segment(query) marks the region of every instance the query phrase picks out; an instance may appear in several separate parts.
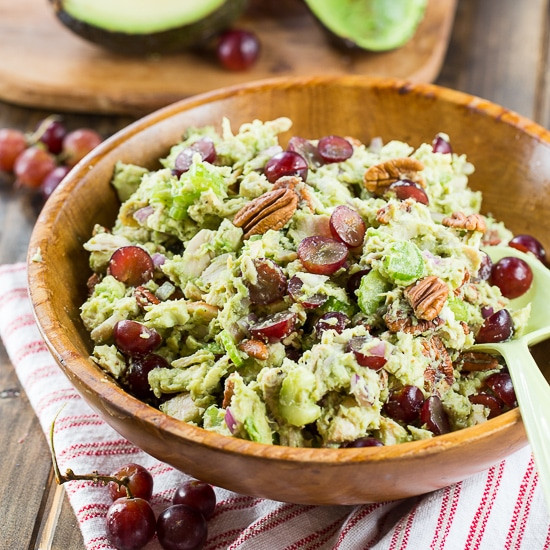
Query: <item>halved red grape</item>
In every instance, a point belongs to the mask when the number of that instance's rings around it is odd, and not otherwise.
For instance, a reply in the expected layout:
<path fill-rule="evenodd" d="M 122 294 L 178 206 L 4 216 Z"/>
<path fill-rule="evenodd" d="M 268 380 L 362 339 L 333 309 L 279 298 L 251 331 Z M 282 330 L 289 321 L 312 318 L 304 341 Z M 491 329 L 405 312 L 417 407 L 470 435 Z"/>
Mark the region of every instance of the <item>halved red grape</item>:
<path fill-rule="evenodd" d="M 27 141 L 24 133 L 16 129 L 8 128 L 0 128 L 0 170 L 8 172 L 13 172 L 15 161 L 23 152 L 27 147 Z"/>
<path fill-rule="evenodd" d="M 482 280 L 489 280 L 493 267 L 493 263 L 489 255 L 485 252 L 481 252 L 482 257 L 480 266 L 478 272 L 477 277 Z"/>
<path fill-rule="evenodd" d="M 341 333 L 350 325 L 351 321 L 345 313 L 341 312 L 328 312 L 319 318 L 315 325 L 315 332 L 319 337 L 325 330 L 335 330 L 339 334 Z"/>
<path fill-rule="evenodd" d="M 61 153 L 63 146 L 63 141 L 67 133 L 67 130 L 59 117 L 54 115 L 54 116 L 49 117 L 40 122 L 35 133 L 39 141 L 45 145 L 49 152 L 55 155 Z"/>
<path fill-rule="evenodd" d="M 477 394 L 469 396 L 470 402 L 474 404 L 480 404 L 489 409 L 488 419 L 494 418 L 502 413 L 502 406 L 501 401 L 494 396 L 483 392 Z"/>
<path fill-rule="evenodd" d="M 126 384 L 130 392 L 136 397 L 142 400 L 150 399 L 154 399 L 154 394 L 148 382 L 148 374 L 155 368 L 169 368 L 169 364 L 167 360 L 158 354 L 150 353 L 144 356 L 133 357 L 130 364 L 126 377 Z"/>
<path fill-rule="evenodd" d="M 247 282 L 250 300 L 254 304 L 266 305 L 282 299 L 285 294 L 287 286 L 287 279 L 279 266 L 272 260 L 264 258 L 257 258 L 253 260 L 257 275 L 257 279 L 254 284 Z"/>
<path fill-rule="evenodd" d="M 192 164 L 193 156 L 197 153 L 199 153 L 203 161 L 210 163 L 216 162 L 217 154 L 212 138 L 204 137 L 185 148 L 177 155 L 174 165 L 174 174 L 178 176 L 188 171 Z"/>
<path fill-rule="evenodd" d="M 289 311 L 274 313 L 261 319 L 250 327 L 250 333 L 252 337 L 270 343 L 278 342 L 290 334 L 294 330 L 296 323 L 296 313 Z"/>
<path fill-rule="evenodd" d="M 324 164 L 323 160 L 316 146 L 306 139 L 298 136 L 294 136 L 290 138 L 287 147 L 287 151 L 295 152 L 305 159 L 310 169 L 314 169 L 318 168 Z"/>
<path fill-rule="evenodd" d="M 127 476 L 129 479 L 129 487 L 133 497 L 140 498 L 149 501 L 152 495 L 154 482 L 151 473 L 145 468 L 139 464 L 133 463 L 129 463 L 119 468 L 112 473 L 111 476 L 121 480 Z M 126 497 L 127 493 L 125 487 L 114 482 L 109 482 L 108 487 L 110 496 L 114 501 L 120 498 Z"/>
<path fill-rule="evenodd" d="M 513 321 L 509 312 L 507 309 L 503 309 L 494 313 L 485 320 L 476 337 L 476 342 L 481 343 L 491 343 L 504 341 L 510 338 L 513 332 Z"/>
<path fill-rule="evenodd" d="M 432 149 L 434 153 L 452 154 L 452 148 L 450 143 L 442 134 L 437 134 L 432 142 Z"/>
<path fill-rule="evenodd" d="M 377 446 L 384 446 L 384 444 L 379 440 L 373 437 L 363 437 L 344 444 L 343 443 L 342 448 L 359 448 Z"/>
<path fill-rule="evenodd" d="M 113 330 L 113 336 L 116 347 L 123 353 L 130 356 L 135 357 L 142 355 L 146 355 L 154 351 L 160 345 L 162 340 L 160 335 L 155 329 L 146 327 L 145 325 L 139 322 L 131 320 L 123 320 L 116 323 Z"/>
<path fill-rule="evenodd" d="M 345 264 L 348 254 L 348 247 L 343 243 L 335 239 L 319 236 L 307 237 L 301 241 L 297 249 L 298 256 L 303 265 L 308 272 L 317 274 L 330 275 L 334 273 Z"/>
<path fill-rule="evenodd" d="M 238 29 L 232 29 L 221 34 L 218 41 L 216 53 L 219 61 L 224 68 L 233 71 L 242 71 L 251 67 L 256 61 L 260 52 L 260 42 L 256 34 L 250 31 Z"/>
<path fill-rule="evenodd" d="M 349 248 L 355 248 L 363 245 L 366 230 L 366 226 L 364 221 L 357 211 L 345 205 L 340 205 L 333 210 L 329 222 L 331 232 L 334 238 L 342 242 Z"/>
<path fill-rule="evenodd" d="M 420 203 L 425 205 L 429 205 L 429 199 L 424 189 L 418 183 L 406 179 L 393 182 L 388 188 L 388 192 L 393 192 L 399 200 L 405 200 L 411 198 Z"/>
<path fill-rule="evenodd" d="M 491 284 L 498 286 L 504 296 L 511 299 L 516 298 L 524 294 L 530 288 L 533 278 L 533 274 L 531 268 L 524 260 L 514 257 L 504 257 L 494 264 L 492 270 L 490 280 Z"/>
<path fill-rule="evenodd" d="M 520 234 L 512 238 L 508 244 L 509 246 L 517 249 L 524 252 L 532 252 L 538 259 L 544 263 L 546 262 L 546 253 L 544 248 L 540 242 L 537 239 L 530 235 L 524 234 Z"/>
<path fill-rule="evenodd" d="M 316 293 L 312 295 L 308 295 L 302 291 L 303 281 L 297 276 L 295 275 L 288 281 L 287 290 L 293 301 L 300 303 L 305 309 L 314 309 L 324 304 L 329 297 L 320 293 Z"/>
<path fill-rule="evenodd" d="M 33 146 L 23 151 L 17 158 L 14 165 L 14 173 L 16 177 L 16 185 L 32 188 L 39 188 L 48 174 L 55 168 L 56 164 L 55 158 L 47 151 L 39 147 Z"/>
<path fill-rule="evenodd" d="M 209 519 L 214 514 L 216 503 L 216 494 L 211 484 L 197 480 L 189 480 L 179 485 L 176 490 L 173 500 L 173 504 L 182 504 L 197 509 L 201 512 L 205 519 Z"/>
<path fill-rule="evenodd" d="M 268 160 L 264 168 L 264 173 L 269 182 L 274 183 L 280 178 L 284 176 L 298 176 L 304 181 L 306 181 L 308 172 L 308 165 L 304 157 L 293 151 L 283 151 L 276 154 Z"/>
<path fill-rule="evenodd" d="M 424 402 L 424 396 L 421 390 L 417 386 L 411 385 L 406 385 L 401 388 L 391 392 L 383 408 L 385 413 L 394 420 L 409 424 L 413 422 L 419 418 L 420 411 Z"/>
<path fill-rule="evenodd" d="M 317 148 L 322 159 L 327 163 L 341 162 L 346 160 L 353 155 L 353 147 L 351 143 L 343 137 L 335 135 L 331 135 L 321 138 L 318 142 Z"/>
<path fill-rule="evenodd" d="M 147 251 L 139 246 L 130 245 L 119 248 L 112 255 L 108 267 L 108 273 L 121 282 L 129 286 L 138 286 L 143 284 L 152 279 L 154 271 L 154 263 L 151 257 Z"/>
<path fill-rule="evenodd" d="M 420 418 L 422 423 L 426 425 L 428 429 L 436 435 L 440 435 L 451 431 L 448 415 L 444 408 L 441 399 L 437 396 L 433 395 L 425 400 L 420 410 Z"/>
<path fill-rule="evenodd" d="M 200 511 L 183 504 L 175 504 L 164 510 L 159 516 L 157 520 L 157 536 L 162 547 L 166 550 L 200 550 L 206 541 L 207 537 L 207 525 L 206 520 Z"/>
<path fill-rule="evenodd" d="M 70 168 L 66 166 L 57 166 L 46 176 L 42 183 L 40 187 L 41 193 L 44 200 L 47 200 L 49 197 L 69 172 Z"/>
<path fill-rule="evenodd" d="M 485 385 L 492 390 L 496 397 L 497 397 L 509 407 L 513 407 L 517 406 L 517 400 L 510 375 L 505 372 L 500 372 L 491 374 L 485 381 Z"/>
<path fill-rule="evenodd" d="M 148 501 L 140 498 L 135 498 L 129 499 L 124 497 L 118 499 L 109 507 L 106 518 L 107 534 L 110 541 L 118 550 L 137 550 L 142 548 L 154 537 L 156 526 L 155 515 Z"/>
<path fill-rule="evenodd" d="M 363 347 L 365 343 L 371 340 L 371 338 L 367 336 L 358 336 L 350 339 L 347 345 L 347 350 L 353 352 L 356 360 L 359 365 L 370 368 L 374 370 L 378 370 L 385 366 L 387 360 L 384 355 L 385 349 L 385 343 L 380 342 L 379 346 L 374 346 L 365 353 Z"/>

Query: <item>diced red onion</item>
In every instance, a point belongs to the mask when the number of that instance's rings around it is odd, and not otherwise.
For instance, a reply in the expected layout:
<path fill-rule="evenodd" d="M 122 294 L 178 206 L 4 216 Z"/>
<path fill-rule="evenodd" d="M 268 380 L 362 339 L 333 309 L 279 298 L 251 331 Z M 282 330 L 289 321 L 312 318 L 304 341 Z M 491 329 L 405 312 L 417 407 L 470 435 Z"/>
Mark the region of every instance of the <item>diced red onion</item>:
<path fill-rule="evenodd" d="M 153 261 L 154 267 L 158 267 L 164 264 L 166 260 L 166 257 L 162 254 L 158 253 L 154 253 L 151 257 Z"/>
<path fill-rule="evenodd" d="M 358 374 L 353 374 L 350 381 L 350 392 L 356 399 L 359 405 L 367 407 L 373 405 L 373 401 L 372 397 L 369 392 L 364 380 Z"/>
<path fill-rule="evenodd" d="M 152 206 L 148 205 L 135 211 L 133 214 L 134 219 L 139 222 L 142 223 L 151 215 L 154 213 L 154 209 Z"/>
<path fill-rule="evenodd" d="M 483 306 L 481 309 L 481 313 L 483 318 L 485 319 L 493 315 L 494 311 L 493 307 L 489 306 Z"/>
<path fill-rule="evenodd" d="M 226 411 L 224 419 L 227 426 L 231 433 L 234 434 L 236 430 L 237 426 L 237 423 L 233 416 L 233 415 L 229 407 L 226 410 Z"/>
<path fill-rule="evenodd" d="M 373 346 L 368 350 L 369 354 L 374 356 L 385 357 L 386 351 L 387 345 L 386 347 L 386 342 L 382 340 L 381 340 Z"/>

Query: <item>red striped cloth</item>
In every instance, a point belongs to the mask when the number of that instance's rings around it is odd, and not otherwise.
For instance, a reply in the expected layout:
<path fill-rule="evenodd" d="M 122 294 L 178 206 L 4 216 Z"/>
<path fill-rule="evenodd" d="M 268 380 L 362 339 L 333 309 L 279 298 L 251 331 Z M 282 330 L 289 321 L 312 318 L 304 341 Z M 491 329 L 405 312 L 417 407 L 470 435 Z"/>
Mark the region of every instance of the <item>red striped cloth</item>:
<path fill-rule="evenodd" d="M 364 549 L 387 550 L 473 550 L 550 549 L 549 519 L 530 450 L 526 447 L 488 470 L 457 484 L 420 497 L 353 507 L 342 506 L 316 507 L 269 501 L 216 489 L 218 504 L 215 514 L 209 522 L 209 534 L 205 550 L 349 550 Z M 99 418 L 78 395 L 55 363 L 42 340 L 34 322 L 27 294 L 25 265 L 17 264 L 0 267 L 0 334 L 22 385 L 45 433 L 48 433 L 53 418 L 64 404 L 55 426 L 56 449 L 61 470 L 70 468 L 78 474 L 95 470 L 108 473 L 127 462 L 137 462 L 148 468 L 154 476 L 155 485 L 152 503 L 157 514 L 170 503 L 175 487 L 187 476 L 151 457 L 121 437 Z M 81 528 L 86 547 L 90 550 L 108 550 L 112 548 L 106 536 L 104 519 L 110 503 L 106 488 L 94 486 L 89 482 L 74 482 L 66 484 L 68 496 Z M 159 549 L 159 544 L 154 539 L 146 548 Z"/>

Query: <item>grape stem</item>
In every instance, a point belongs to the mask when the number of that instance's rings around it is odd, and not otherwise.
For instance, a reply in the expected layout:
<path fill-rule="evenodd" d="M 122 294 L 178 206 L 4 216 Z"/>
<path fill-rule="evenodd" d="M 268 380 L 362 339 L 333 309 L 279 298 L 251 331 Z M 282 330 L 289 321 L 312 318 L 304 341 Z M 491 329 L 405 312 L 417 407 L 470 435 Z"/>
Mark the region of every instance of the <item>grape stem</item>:
<path fill-rule="evenodd" d="M 72 469 L 68 468 L 63 475 L 60 471 L 56 456 L 54 442 L 54 434 L 55 422 L 63 407 L 56 413 L 56 414 L 51 424 L 49 436 L 50 442 L 50 449 L 55 478 L 57 483 L 60 485 L 69 481 L 80 480 L 89 480 L 96 484 L 106 485 L 110 482 L 116 483 L 119 487 L 123 486 L 125 488 L 128 500 L 134 498 L 134 497 L 129 486 L 130 482 L 130 479 L 127 475 L 120 479 L 114 476 L 100 474 L 96 471 L 94 471 L 89 474 L 75 474 Z"/>

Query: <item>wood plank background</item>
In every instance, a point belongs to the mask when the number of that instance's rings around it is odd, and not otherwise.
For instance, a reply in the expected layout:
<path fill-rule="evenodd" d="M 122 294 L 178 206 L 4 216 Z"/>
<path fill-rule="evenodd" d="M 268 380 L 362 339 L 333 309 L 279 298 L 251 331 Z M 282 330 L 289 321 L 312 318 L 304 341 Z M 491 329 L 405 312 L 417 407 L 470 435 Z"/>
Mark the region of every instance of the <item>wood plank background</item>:
<path fill-rule="evenodd" d="M 550 0 L 459 0 L 452 36 L 441 72 L 436 83 L 487 98 L 533 119 L 546 127 L 550 127 Z M 0 547 L 12 550 L 26 549 L 82 550 L 83 546 L 75 517 L 60 489 L 53 482 L 48 448 L 35 416 L 9 362 L 4 347 L 0 344 Z M 13 189 L 9 178 L 0 174 L 0 263 L 9 263 L 25 260 L 27 244 L 38 209 L 37 201 L 27 194 Z M 0 103 L 0 127 L 8 126 L 28 130 L 50 112 Z M 131 122 L 131 117 L 109 117 L 72 114 L 65 119 L 71 128 L 86 126 L 92 127 L 107 135 Z"/>

